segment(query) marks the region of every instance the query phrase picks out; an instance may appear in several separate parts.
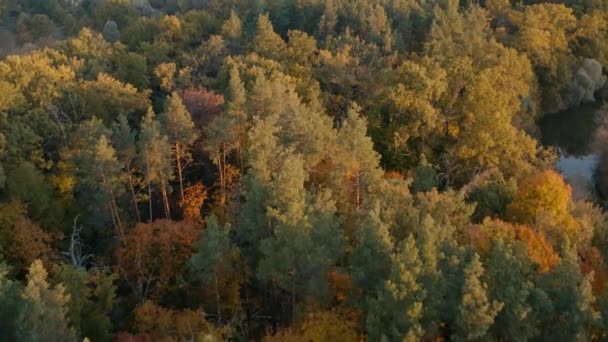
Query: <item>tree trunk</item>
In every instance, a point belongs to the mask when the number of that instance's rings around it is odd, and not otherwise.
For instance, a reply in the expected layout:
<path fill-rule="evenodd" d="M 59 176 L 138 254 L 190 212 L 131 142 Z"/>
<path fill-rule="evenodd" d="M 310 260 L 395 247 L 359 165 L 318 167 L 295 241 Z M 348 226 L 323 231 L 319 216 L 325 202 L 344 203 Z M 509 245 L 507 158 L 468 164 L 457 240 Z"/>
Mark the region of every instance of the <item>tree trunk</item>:
<path fill-rule="evenodd" d="M 114 214 L 116 218 L 116 227 L 118 230 L 121 236 L 122 241 L 124 242 L 125 240 L 125 235 L 123 230 L 118 207 L 114 194 L 113 190 L 110 190 L 111 196 L 111 205 L 113 208 Z"/>
<path fill-rule="evenodd" d="M 140 211 L 139 213 L 138 205 L 134 188 L 134 182 L 130 169 L 127 172 L 129 180 L 129 186 L 134 206 L 135 212 L 136 212 L 137 222 L 141 222 Z"/>
<path fill-rule="evenodd" d="M 240 140 L 237 145 L 237 153 L 239 161 L 239 167 L 241 172 L 241 176 L 243 173 L 243 165 L 242 152 Z"/>
<path fill-rule="evenodd" d="M 146 152 L 146 161 L 148 184 L 149 205 L 149 218 L 151 223 L 153 219 L 152 202 L 152 193 L 151 189 L 150 170 L 149 159 L 148 152 Z"/>
<path fill-rule="evenodd" d="M 163 198 L 165 213 L 166 218 L 169 219 L 170 217 L 170 209 L 165 179 L 164 180 L 164 175 L 161 174 L 161 190 Z"/>
<path fill-rule="evenodd" d="M 118 225 L 116 220 L 113 206 L 111 201 L 110 201 L 106 204 L 108 205 L 111 216 L 112 224 L 115 230 L 118 230 Z"/>
<path fill-rule="evenodd" d="M 356 210 L 359 211 L 360 207 L 360 174 L 359 170 L 357 170 L 356 177 L 356 185 L 355 183 L 356 189 Z"/>
<path fill-rule="evenodd" d="M 181 158 L 180 146 L 178 142 L 175 145 L 175 152 L 177 165 L 179 182 L 180 192 L 181 206 L 183 207 L 185 200 L 183 181 L 183 174 Z"/>
<path fill-rule="evenodd" d="M 225 178 L 224 180 L 225 173 L 224 168 L 225 170 L 225 165 L 223 165 L 223 159 L 221 155 L 221 154 L 217 156 L 217 160 L 218 170 L 220 181 L 220 205 L 223 206 L 224 204 L 225 199 L 224 188 Z"/>
<path fill-rule="evenodd" d="M 222 178 L 223 179 L 222 190 L 222 205 L 225 205 L 226 201 L 226 182 L 227 184 L 226 175 L 226 150 L 225 143 L 222 150 L 222 158 L 223 172 L 224 174 Z"/>
<path fill-rule="evenodd" d="M 241 172 L 241 176 L 242 176 L 244 171 L 243 167 L 242 148 L 242 136 L 241 131 L 242 133 L 242 126 L 241 121 L 242 120 L 238 119 L 237 130 L 237 142 L 236 140 L 237 146 L 236 144 L 237 153 L 239 161 L 239 167 Z"/>
<path fill-rule="evenodd" d="M 152 198 L 151 183 L 149 183 L 148 186 L 149 204 L 149 221 L 151 222 L 153 221 L 152 204 Z"/>
<path fill-rule="evenodd" d="M 218 321 L 220 321 L 221 317 L 220 297 L 219 285 L 217 273 L 218 272 L 214 271 L 215 288 L 216 300 L 216 306 Z"/>
<path fill-rule="evenodd" d="M 121 236 L 121 238 L 124 242 L 124 234 L 122 228 L 118 207 L 116 203 L 114 192 L 111 187 L 111 184 L 108 184 L 106 175 L 102 171 L 101 175 L 102 179 L 102 184 L 110 187 L 110 199 L 109 203 L 108 203 L 112 220 L 115 230 L 117 230 Z"/>
<path fill-rule="evenodd" d="M 296 295 L 295 284 L 296 271 L 294 268 L 292 276 L 292 307 L 291 318 L 292 320 L 295 316 Z"/>

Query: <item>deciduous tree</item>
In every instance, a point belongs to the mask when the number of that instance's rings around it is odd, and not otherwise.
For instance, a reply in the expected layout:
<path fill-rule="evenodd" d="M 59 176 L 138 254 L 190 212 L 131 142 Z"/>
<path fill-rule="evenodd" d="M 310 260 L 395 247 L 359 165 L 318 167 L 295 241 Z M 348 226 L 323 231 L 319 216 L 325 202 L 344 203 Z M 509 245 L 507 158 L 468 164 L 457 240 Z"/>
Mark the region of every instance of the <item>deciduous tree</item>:
<path fill-rule="evenodd" d="M 147 297 L 159 298 L 171 291 L 178 276 L 185 271 L 186 262 L 195 252 L 194 243 L 200 239 L 201 228 L 196 223 L 188 221 L 177 222 L 166 220 L 157 220 L 149 223 L 139 223 L 130 231 L 126 235 L 125 241 L 116 252 L 118 271 L 131 287 L 138 301 L 143 302 Z"/>

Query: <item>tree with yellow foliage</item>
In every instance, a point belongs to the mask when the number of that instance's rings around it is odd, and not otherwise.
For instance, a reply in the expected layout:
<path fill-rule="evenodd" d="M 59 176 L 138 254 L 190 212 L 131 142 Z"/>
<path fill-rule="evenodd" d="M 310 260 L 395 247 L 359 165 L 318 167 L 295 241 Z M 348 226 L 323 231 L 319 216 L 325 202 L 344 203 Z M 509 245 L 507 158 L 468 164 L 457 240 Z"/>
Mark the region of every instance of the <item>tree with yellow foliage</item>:
<path fill-rule="evenodd" d="M 509 20 L 518 29 L 512 40 L 515 48 L 527 54 L 535 68 L 540 85 L 543 90 L 543 107 L 550 112 L 561 109 L 565 104 L 561 96 L 562 91 L 571 78 L 573 65 L 576 60 L 571 51 L 570 44 L 574 38 L 577 25 L 577 19 L 571 9 L 563 4 L 547 3 L 541 3 L 523 7 L 523 11 L 512 11 Z"/>
<path fill-rule="evenodd" d="M 548 238 L 554 242 L 561 241 L 566 238 L 573 242 L 578 242 L 579 225 L 574 219 L 572 215 L 573 204 L 572 199 L 572 189 L 556 171 L 544 171 L 525 178 L 520 184 L 514 200 L 507 208 L 507 215 L 511 221 L 527 224 L 546 234 Z"/>

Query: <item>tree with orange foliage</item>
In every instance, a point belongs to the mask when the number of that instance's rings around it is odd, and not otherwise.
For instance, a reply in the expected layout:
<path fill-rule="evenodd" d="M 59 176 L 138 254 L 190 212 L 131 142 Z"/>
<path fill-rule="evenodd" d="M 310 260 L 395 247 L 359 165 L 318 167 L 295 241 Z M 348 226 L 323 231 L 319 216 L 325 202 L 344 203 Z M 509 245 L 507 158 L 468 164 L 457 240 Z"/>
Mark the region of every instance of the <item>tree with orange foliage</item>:
<path fill-rule="evenodd" d="M 351 276 L 344 270 L 335 267 L 327 273 L 327 278 L 331 288 L 334 294 L 334 299 L 338 302 L 343 302 L 347 297 L 353 289 L 353 286 Z"/>
<path fill-rule="evenodd" d="M 605 292 L 606 286 L 608 279 L 608 273 L 604 257 L 596 247 L 591 247 L 585 250 L 579 251 L 581 267 L 581 271 L 585 274 L 593 273 L 592 289 L 594 294 L 598 296 Z"/>
<path fill-rule="evenodd" d="M 47 258 L 50 254 L 52 250 L 50 245 L 52 241 L 52 236 L 48 233 L 41 229 L 38 225 L 27 218 L 25 209 L 22 205 L 15 203 L 0 204 L 0 254 L 14 266 L 17 266 L 17 270 L 24 270 L 35 260 L 39 258 Z"/>
<path fill-rule="evenodd" d="M 554 268 L 559 262 L 559 257 L 558 255 L 542 233 L 536 231 L 525 225 L 517 225 L 499 220 L 486 220 L 479 226 L 469 229 L 466 234 L 481 255 L 486 255 L 493 247 L 497 240 L 502 240 L 506 243 L 514 241 L 520 241 L 525 245 L 528 257 L 533 263 L 537 265 L 539 273 L 544 273 Z"/>
<path fill-rule="evenodd" d="M 519 225 L 514 227 L 515 231 L 516 239 L 523 242 L 526 246 L 528 256 L 532 261 L 538 265 L 538 271 L 541 273 L 547 272 L 553 269 L 560 261 L 558 254 L 554 250 L 552 245 L 547 240 L 543 234 L 535 231 L 527 226 Z"/>
<path fill-rule="evenodd" d="M 512 221 L 527 224 L 544 233 L 553 242 L 562 241 L 566 238 L 573 242 L 578 242 L 578 226 L 572 215 L 573 204 L 572 199 L 572 188 L 564 181 L 563 177 L 554 171 L 545 171 L 526 178 L 521 182 L 513 202 L 507 206 L 507 215 Z"/>
<path fill-rule="evenodd" d="M 181 205 L 183 210 L 183 215 L 184 219 L 191 220 L 197 222 L 202 222 L 203 221 L 201 213 L 201 209 L 204 203 L 207 198 L 207 190 L 201 181 L 185 189 L 184 194 L 184 201 Z"/>
<path fill-rule="evenodd" d="M 196 222 L 184 221 L 157 220 L 150 223 L 139 223 L 127 234 L 123 245 L 118 248 L 117 255 L 118 271 L 129 284 L 140 302 L 149 297 L 159 298 L 172 289 L 176 279 L 185 269 L 186 261 L 195 253 L 194 242 L 200 238 L 201 228 Z"/>

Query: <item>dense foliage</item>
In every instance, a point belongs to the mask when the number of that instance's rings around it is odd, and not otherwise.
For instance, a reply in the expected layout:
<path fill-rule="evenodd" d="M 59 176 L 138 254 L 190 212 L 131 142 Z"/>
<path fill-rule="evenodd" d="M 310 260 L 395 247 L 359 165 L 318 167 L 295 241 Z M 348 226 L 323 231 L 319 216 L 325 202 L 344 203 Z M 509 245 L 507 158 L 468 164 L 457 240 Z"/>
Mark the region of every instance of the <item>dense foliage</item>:
<path fill-rule="evenodd" d="M 123 341 L 261 340 L 274 341 L 521 340 L 576 341 L 608 339 L 608 221 L 600 205 L 575 197 L 569 184 L 555 171 L 556 151 L 540 145 L 537 121 L 544 115 L 600 99 L 607 86 L 603 68 L 608 67 L 608 2 L 604 0 L 547 2 L 490 0 L 478 2 L 447 0 L 2 0 L 0 10 L 0 337 L 17 341 Z M 597 132 L 599 195 L 607 197 L 608 118 Z"/>

